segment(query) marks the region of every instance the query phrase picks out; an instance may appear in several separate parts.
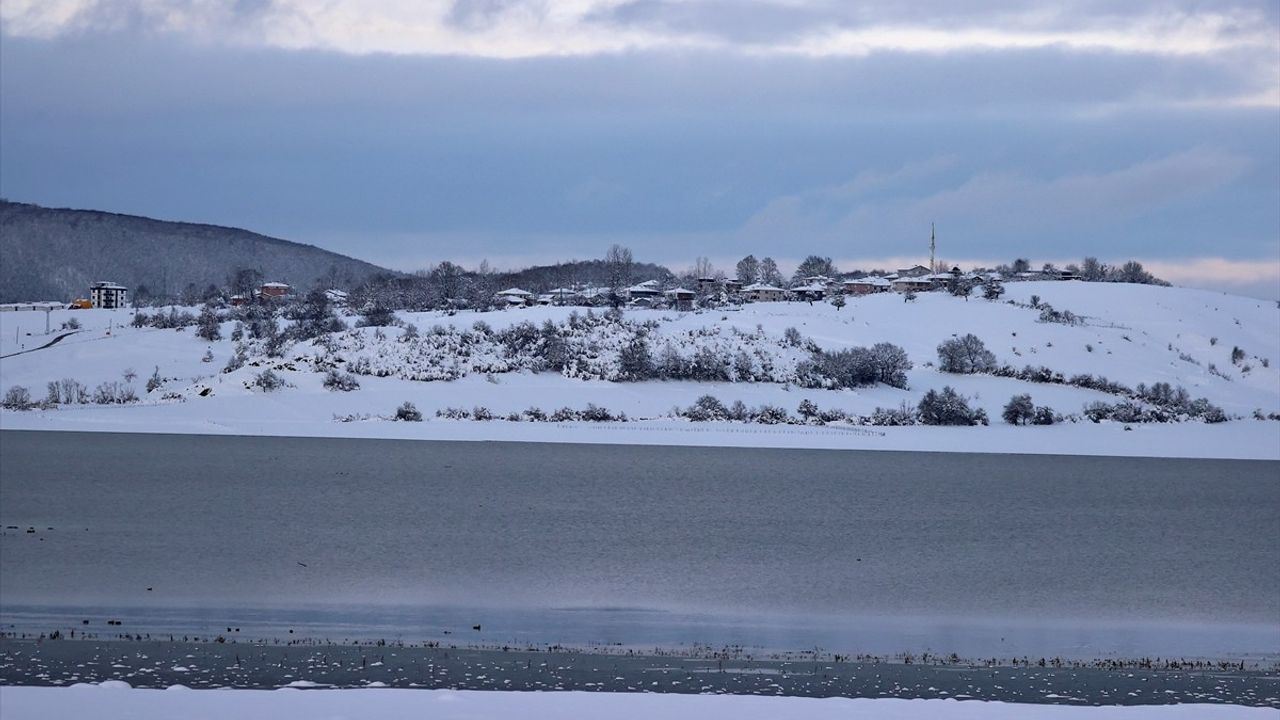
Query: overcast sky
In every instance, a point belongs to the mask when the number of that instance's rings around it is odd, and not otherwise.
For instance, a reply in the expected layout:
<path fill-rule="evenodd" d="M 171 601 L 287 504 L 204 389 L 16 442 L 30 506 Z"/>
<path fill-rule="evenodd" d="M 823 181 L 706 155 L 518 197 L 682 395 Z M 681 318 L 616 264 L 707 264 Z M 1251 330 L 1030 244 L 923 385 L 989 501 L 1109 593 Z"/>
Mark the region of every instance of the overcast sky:
<path fill-rule="evenodd" d="M 930 222 L 937 222 L 940 257 L 960 263 L 1136 258 L 1172 281 L 1280 298 L 1280 0 L 1079 2 L 824 0 L 326 0 L 5 0 L 0 9 L 0 192 L 6 199 L 241 226 L 411 271 L 445 259 L 507 267 L 601 255 L 613 241 L 631 246 L 638 258 L 685 268 L 700 254 L 725 267 L 748 252 L 792 262 L 810 253 L 833 256 L 841 267 L 891 267 L 926 259 Z"/>

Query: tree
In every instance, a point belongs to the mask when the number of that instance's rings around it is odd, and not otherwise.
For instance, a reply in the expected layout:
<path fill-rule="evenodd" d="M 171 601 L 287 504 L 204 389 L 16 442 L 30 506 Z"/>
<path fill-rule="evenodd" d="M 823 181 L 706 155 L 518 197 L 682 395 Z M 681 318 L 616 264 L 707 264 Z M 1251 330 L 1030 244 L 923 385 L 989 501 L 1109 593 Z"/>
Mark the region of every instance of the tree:
<path fill-rule="evenodd" d="M 964 374 L 986 372 L 995 367 L 996 361 L 993 353 L 986 349 L 981 339 L 970 333 L 961 337 L 948 339 L 937 347 L 940 369 L 945 372 Z"/>
<path fill-rule="evenodd" d="M 1096 282 L 1105 280 L 1107 272 L 1107 268 L 1095 257 L 1085 257 L 1081 267 L 1081 275 L 1084 280 Z"/>
<path fill-rule="evenodd" d="M 197 325 L 196 336 L 201 339 L 212 342 L 221 340 L 220 319 L 211 304 L 205 304 L 202 309 L 197 319 Z"/>
<path fill-rule="evenodd" d="M 709 259 L 703 256 L 699 256 L 695 260 L 694 264 L 690 271 L 690 274 L 693 280 L 700 280 L 704 278 L 714 278 L 716 271 Z"/>
<path fill-rule="evenodd" d="M 1111 279 L 1117 282 L 1147 284 L 1152 282 L 1153 276 L 1145 270 L 1140 262 L 1134 260 L 1130 260 L 1125 263 L 1116 271 Z"/>
<path fill-rule="evenodd" d="M 760 275 L 761 263 L 752 255 L 748 255 L 738 262 L 736 266 L 736 279 L 744 286 L 756 283 Z"/>
<path fill-rule="evenodd" d="M 765 257 L 760 261 L 758 282 L 765 284 L 780 287 L 784 282 L 775 262 L 771 257 Z"/>
<path fill-rule="evenodd" d="M 433 284 L 437 286 L 444 302 L 450 303 L 461 298 L 463 288 L 462 283 L 465 272 L 461 267 L 448 261 L 443 261 L 430 271 L 429 277 Z"/>
<path fill-rule="evenodd" d="M 637 335 L 619 352 L 619 371 L 618 376 L 620 380 L 641 381 L 654 377 L 655 369 L 646 339 L 642 335 Z"/>
<path fill-rule="evenodd" d="M 841 291 L 836 291 L 833 295 L 830 301 L 833 306 L 839 311 L 846 305 L 846 301 L 844 293 Z"/>
<path fill-rule="evenodd" d="M 604 260 L 607 269 L 609 286 L 615 293 L 619 293 L 624 288 L 628 287 L 631 283 L 634 261 L 631 250 L 619 244 L 614 244 L 607 250 Z"/>
<path fill-rule="evenodd" d="M 1013 425 L 1026 425 L 1034 418 L 1035 410 L 1030 394 L 1014 395 L 1002 410 L 1002 417 L 1006 423 Z"/>
<path fill-rule="evenodd" d="M 260 288 L 263 280 L 263 274 L 257 269 L 240 267 L 234 270 L 230 275 L 227 282 L 232 294 L 247 298 L 252 298 L 255 291 Z"/>
<path fill-rule="evenodd" d="M 912 369 L 913 365 L 905 351 L 900 347 L 888 342 L 874 344 L 870 351 L 876 374 L 876 379 L 880 382 L 895 387 L 903 389 L 907 388 L 907 381 L 906 372 Z"/>
<path fill-rule="evenodd" d="M 992 278 L 984 282 L 983 287 L 983 294 L 984 298 L 993 301 L 998 300 L 1005 292 L 1003 285 L 999 280 Z"/>
<path fill-rule="evenodd" d="M 793 282 L 800 283 L 806 278 L 814 276 L 821 276 L 832 278 L 838 274 L 831 258 L 814 255 L 810 255 L 798 266 L 793 276 Z"/>
<path fill-rule="evenodd" d="M 1031 267 L 1029 259 L 1024 258 L 1018 258 L 1013 263 L 1011 269 L 1013 273 L 1022 273 L 1029 272 Z"/>

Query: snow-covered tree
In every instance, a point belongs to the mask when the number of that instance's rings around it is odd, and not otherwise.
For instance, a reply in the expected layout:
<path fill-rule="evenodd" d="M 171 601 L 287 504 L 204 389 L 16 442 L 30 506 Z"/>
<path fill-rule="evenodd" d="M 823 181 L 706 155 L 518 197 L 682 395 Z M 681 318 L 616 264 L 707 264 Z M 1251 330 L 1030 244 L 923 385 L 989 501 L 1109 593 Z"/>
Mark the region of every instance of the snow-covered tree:
<path fill-rule="evenodd" d="M 748 255 L 739 261 L 736 266 L 736 278 L 744 287 L 757 282 L 759 277 L 760 269 L 760 262 L 752 255 Z"/>
<path fill-rule="evenodd" d="M 971 333 L 957 338 L 951 338 L 940 344 L 937 348 L 940 369 L 945 372 L 964 374 L 987 372 L 996 366 L 996 360 L 994 354 L 987 350 L 981 339 Z"/>

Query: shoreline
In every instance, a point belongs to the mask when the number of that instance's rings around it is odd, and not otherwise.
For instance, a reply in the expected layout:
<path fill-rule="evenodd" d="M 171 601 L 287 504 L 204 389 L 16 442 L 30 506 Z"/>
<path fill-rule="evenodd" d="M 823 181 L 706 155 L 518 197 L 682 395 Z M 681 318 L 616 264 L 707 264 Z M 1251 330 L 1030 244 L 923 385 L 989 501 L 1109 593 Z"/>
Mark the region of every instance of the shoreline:
<path fill-rule="evenodd" d="M 1194 702 L 1280 708 L 1280 671 L 1216 667 L 1092 666 L 1041 664 L 1009 666 L 950 662 L 948 658 L 912 659 L 909 663 L 843 656 L 766 659 L 724 656 L 693 657 L 637 653 L 609 654 L 570 648 L 453 648 L 378 642 L 359 644 L 279 644 L 150 640 L 41 640 L 4 638 L 0 638 L 0 684 L 12 686 L 55 686 L 120 680 L 138 688 L 165 688 L 177 685 L 193 688 L 409 688 L 463 690 L 636 692 L 866 698 L 992 700 L 1006 702 L 1071 705 L 1163 705 Z"/>

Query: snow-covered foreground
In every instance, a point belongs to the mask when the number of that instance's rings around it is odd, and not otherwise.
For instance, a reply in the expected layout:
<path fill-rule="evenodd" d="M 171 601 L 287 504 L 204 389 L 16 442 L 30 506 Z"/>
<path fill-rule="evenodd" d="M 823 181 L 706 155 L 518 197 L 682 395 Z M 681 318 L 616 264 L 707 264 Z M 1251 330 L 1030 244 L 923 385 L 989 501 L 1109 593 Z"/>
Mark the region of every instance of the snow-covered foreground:
<path fill-rule="evenodd" d="M 164 690 L 132 689 L 122 682 L 110 682 L 66 688 L 32 687 L 0 687 L 0 717 L 10 720 L 82 718 L 149 720 L 163 718 L 237 718 L 244 720 L 286 718 L 430 718 L 434 720 L 477 720 L 505 718 L 663 718 L 669 720 L 715 718 L 743 720 L 784 718 L 811 719 L 877 718 L 883 720 L 999 720 L 1007 718 L 1048 720 L 1249 719 L 1276 718 L 1280 713 L 1273 709 L 1208 704 L 1088 707 L 1016 704 L 978 701 L 768 697 L 720 695 L 633 694 L 573 692 L 536 693 L 476 691 L 372 689 L 340 690 L 189 690 L 178 685 Z"/>
<path fill-rule="evenodd" d="M 1280 413 L 1280 310 L 1271 302 L 1195 290 L 1114 284 L 1036 282 L 1009 284 L 1007 298 L 1026 304 L 1035 294 L 1044 302 L 1087 318 L 1083 326 L 1039 322 L 1039 312 L 1026 307 L 926 292 L 910 304 L 894 293 L 853 299 L 842 311 L 824 303 L 764 303 L 707 312 L 627 311 L 627 320 L 657 322 L 655 336 L 670 338 L 710 328 L 731 339 L 735 330 L 767 339 L 750 341 L 765 349 L 790 326 L 826 350 L 891 342 L 903 347 L 914 364 L 905 390 L 882 385 L 846 390 L 805 389 L 793 383 L 653 381 L 631 383 L 581 379 L 552 372 L 473 372 L 451 381 L 426 381 L 358 374 L 360 390 L 340 393 L 324 389 L 321 374 L 302 361 L 279 373 L 291 386 L 270 394 L 247 386 L 262 365 L 221 373 L 235 345 L 228 339 L 210 343 L 196 339 L 191 328 L 181 331 L 129 327 L 130 311 L 57 311 L 51 319 L 54 328 L 74 316 L 85 328 L 47 348 L 0 359 L 0 388 L 24 384 L 38 401 L 49 381 L 72 377 L 91 389 L 103 381 L 122 381 L 130 368 L 141 402 L 125 406 L 65 405 L 51 410 L 0 411 L 0 428 L 274 435 L 1005 452 L 1280 459 L 1280 421 L 1251 419 L 1253 412 Z M 1100 391 L 990 376 L 941 373 L 936 367 L 938 342 L 969 332 L 981 337 L 1001 364 L 1044 366 L 1066 375 L 1089 373 L 1131 386 L 1168 381 L 1242 419 L 1224 423 L 1136 424 L 1076 422 L 1044 427 L 1013 427 L 1000 421 L 1001 410 L 1012 395 L 1023 393 L 1063 414 L 1079 414 L 1086 403 L 1119 399 Z M 918 402 L 925 390 L 954 386 L 992 419 L 991 427 L 814 427 L 690 422 L 669 415 L 708 393 L 726 403 L 779 406 L 794 415 L 801 400 L 859 415 Z M 483 407 L 502 417 L 534 406 L 548 413 L 562 407 L 583 409 L 589 403 L 645 421 L 622 423 L 557 423 L 452 421 L 433 418 L 437 409 Z M 480 319 L 496 330 L 521 322 L 564 321 L 574 309 L 542 307 L 478 314 L 401 313 L 424 333 L 436 325 L 466 329 Z M 61 334 L 44 335 L 44 312 L 0 313 L 0 355 L 32 349 Z M 381 342 L 370 327 L 348 334 L 370 355 L 381 343 L 395 344 L 402 330 L 392 327 Z M 428 418 L 422 423 L 390 422 L 397 405 L 409 400 Z M 310 343 L 300 343 L 285 354 L 296 360 L 318 352 Z M 154 369 L 165 380 L 161 389 L 147 394 L 144 385 Z M 792 350 L 769 350 L 773 362 L 794 362 Z M 1233 362 L 1232 350 L 1239 347 L 1245 359 Z M 184 400 L 160 400 L 167 393 Z"/>

